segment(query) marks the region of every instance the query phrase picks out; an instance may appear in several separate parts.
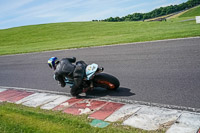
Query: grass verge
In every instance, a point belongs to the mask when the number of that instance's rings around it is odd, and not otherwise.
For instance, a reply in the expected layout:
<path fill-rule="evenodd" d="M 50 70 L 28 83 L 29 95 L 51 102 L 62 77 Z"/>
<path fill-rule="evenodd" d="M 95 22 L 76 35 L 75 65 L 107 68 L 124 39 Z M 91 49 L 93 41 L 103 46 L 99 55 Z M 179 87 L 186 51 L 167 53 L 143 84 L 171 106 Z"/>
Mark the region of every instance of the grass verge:
<path fill-rule="evenodd" d="M 123 126 L 119 123 L 113 123 L 108 126 L 109 127 L 103 128 L 98 128 L 90 126 L 91 119 L 87 119 L 86 115 L 79 116 L 75 116 L 58 112 L 49 111 L 45 110 L 42 110 L 38 108 L 34 108 L 26 107 L 21 105 L 17 105 L 8 103 L 4 103 L 0 104 L 0 132 L 3 133 L 87 133 L 85 132 L 94 133 L 147 133 L 148 131 L 144 131 L 139 129 L 135 129 L 127 126 Z M 164 133 L 164 130 L 161 130 L 157 131 L 150 131 L 148 132 L 151 133 Z"/>
<path fill-rule="evenodd" d="M 180 22 L 186 18 L 179 18 L 177 19 L 171 19 L 166 22 L 73 22 L 61 23 L 47 24 L 27 26 L 20 27 L 2 30 L 0 30 L 0 55 L 13 54 L 25 53 L 45 51 L 75 48 L 108 45 L 113 44 L 127 43 L 158 40 L 168 39 L 189 37 L 200 36 L 200 24 L 196 24 L 196 21 Z"/>

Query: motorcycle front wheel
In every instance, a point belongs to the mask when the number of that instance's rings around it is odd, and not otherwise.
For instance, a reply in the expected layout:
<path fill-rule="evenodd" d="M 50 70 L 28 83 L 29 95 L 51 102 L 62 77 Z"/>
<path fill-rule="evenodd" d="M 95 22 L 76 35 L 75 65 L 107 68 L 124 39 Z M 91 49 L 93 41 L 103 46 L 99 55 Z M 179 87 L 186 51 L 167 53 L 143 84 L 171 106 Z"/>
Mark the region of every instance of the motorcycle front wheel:
<path fill-rule="evenodd" d="M 119 87 L 120 83 L 118 79 L 115 77 L 111 75 L 104 73 L 100 73 L 96 75 L 95 74 L 94 81 L 94 86 L 96 87 L 100 87 L 105 88 L 109 90 L 115 90 Z"/>

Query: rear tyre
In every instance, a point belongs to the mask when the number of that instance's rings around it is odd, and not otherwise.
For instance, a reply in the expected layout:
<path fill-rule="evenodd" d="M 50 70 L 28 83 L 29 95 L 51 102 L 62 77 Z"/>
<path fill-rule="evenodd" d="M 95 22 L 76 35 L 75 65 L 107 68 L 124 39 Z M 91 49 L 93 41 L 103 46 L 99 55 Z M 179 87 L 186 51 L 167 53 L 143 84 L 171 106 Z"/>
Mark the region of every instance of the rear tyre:
<path fill-rule="evenodd" d="M 94 81 L 94 86 L 96 87 L 100 87 L 105 88 L 109 90 L 116 90 L 119 86 L 120 85 L 119 80 L 115 77 L 111 75 L 104 73 L 100 73 L 96 75 L 95 74 Z"/>

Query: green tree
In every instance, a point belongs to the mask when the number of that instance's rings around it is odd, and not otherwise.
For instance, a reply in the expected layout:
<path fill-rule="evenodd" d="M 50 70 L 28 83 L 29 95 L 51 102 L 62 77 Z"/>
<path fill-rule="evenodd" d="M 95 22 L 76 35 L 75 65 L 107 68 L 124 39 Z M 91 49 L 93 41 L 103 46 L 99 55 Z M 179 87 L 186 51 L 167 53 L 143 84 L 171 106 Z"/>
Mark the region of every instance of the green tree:
<path fill-rule="evenodd" d="M 200 0 L 188 0 L 187 2 L 179 4 L 180 5 L 172 5 L 164 7 L 161 7 L 150 12 L 146 13 L 134 13 L 130 15 L 130 14 L 121 18 L 119 17 L 112 18 L 111 16 L 110 18 L 103 20 L 106 21 L 112 22 L 127 21 L 137 21 L 147 19 L 153 18 L 169 14 L 180 11 L 193 7 L 200 4 Z"/>

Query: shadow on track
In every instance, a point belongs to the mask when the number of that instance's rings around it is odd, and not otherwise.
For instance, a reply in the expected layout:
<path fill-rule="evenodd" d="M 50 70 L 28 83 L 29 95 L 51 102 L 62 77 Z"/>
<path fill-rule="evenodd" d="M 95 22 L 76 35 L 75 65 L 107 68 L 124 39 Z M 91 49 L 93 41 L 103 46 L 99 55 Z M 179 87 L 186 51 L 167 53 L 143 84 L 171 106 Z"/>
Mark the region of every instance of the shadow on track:
<path fill-rule="evenodd" d="M 132 94 L 131 89 L 126 88 L 122 87 L 120 87 L 116 90 L 115 91 L 107 90 L 103 88 L 97 87 L 99 88 L 95 88 L 94 90 L 87 92 L 87 95 L 98 96 L 98 97 L 111 96 L 120 96 L 118 97 L 123 96 L 132 96 L 136 94 L 134 93 L 133 92 Z"/>

